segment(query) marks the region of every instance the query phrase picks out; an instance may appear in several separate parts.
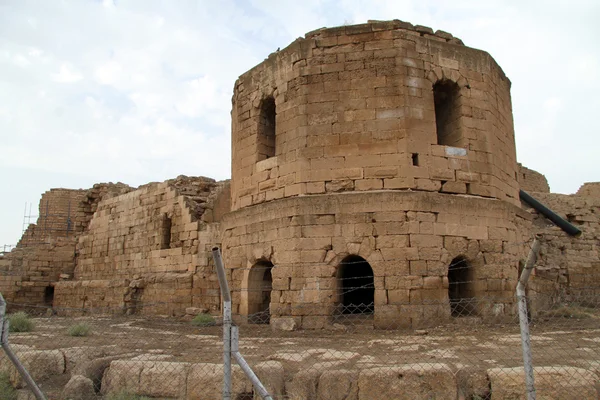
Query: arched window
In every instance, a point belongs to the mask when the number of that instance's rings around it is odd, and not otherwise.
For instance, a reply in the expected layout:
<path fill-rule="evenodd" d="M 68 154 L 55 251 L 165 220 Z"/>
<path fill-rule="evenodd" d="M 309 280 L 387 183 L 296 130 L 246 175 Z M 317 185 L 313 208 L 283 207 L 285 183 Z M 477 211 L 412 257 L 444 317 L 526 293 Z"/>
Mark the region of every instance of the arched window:
<path fill-rule="evenodd" d="M 461 147 L 463 143 L 460 122 L 461 113 L 460 108 L 460 91 L 459 87 L 456 83 L 449 80 L 442 80 L 435 83 L 433 87 L 435 111 L 437 139 L 437 144 L 456 147 Z"/>
<path fill-rule="evenodd" d="M 369 263 L 362 257 L 355 255 L 349 255 L 343 259 L 338 268 L 338 284 L 340 299 L 343 314 L 372 314 L 374 311 L 374 280 L 373 271 Z"/>
<path fill-rule="evenodd" d="M 272 285 L 272 272 L 273 265 L 270 261 L 262 260 L 253 265 L 249 272 L 248 281 L 248 322 L 258 324 L 268 324 L 270 321 L 270 308 Z"/>
<path fill-rule="evenodd" d="M 275 156 L 276 134 L 276 109 L 274 97 L 267 97 L 260 102 L 260 110 L 258 126 L 258 134 L 257 145 L 258 161 L 260 161 Z"/>
<path fill-rule="evenodd" d="M 452 317 L 473 316 L 476 308 L 474 290 L 474 281 L 473 270 L 466 258 L 460 256 L 453 259 L 450 264 L 448 270 L 448 281 L 449 285 L 448 290 L 451 312 Z"/>

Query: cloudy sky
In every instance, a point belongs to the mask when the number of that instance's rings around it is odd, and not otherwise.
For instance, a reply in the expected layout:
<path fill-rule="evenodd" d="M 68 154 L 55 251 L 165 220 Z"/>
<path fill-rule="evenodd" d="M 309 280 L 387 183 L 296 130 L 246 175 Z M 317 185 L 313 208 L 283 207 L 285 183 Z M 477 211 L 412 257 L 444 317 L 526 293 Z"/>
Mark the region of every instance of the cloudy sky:
<path fill-rule="evenodd" d="M 120 181 L 133 186 L 183 175 L 206 175 L 220 180 L 230 177 L 230 110 L 234 79 L 261 61 L 271 52 L 313 29 L 365 22 L 369 19 L 399 19 L 451 32 L 469 46 L 489 51 L 511 80 L 518 158 L 525 165 L 546 174 L 553 192 L 574 193 L 584 181 L 600 181 L 598 117 L 600 113 L 600 2 L 596 0 L 521 0 L 515 1 L 443 0 L 246 0 L 153 1 L 149 0 L 0 0 L 0 245 L 16 243 L 21 234 L 25 202 L 33 203 L 34 212 L 42 192 L 54 187 L 87 188 L 98 182 Z"/>

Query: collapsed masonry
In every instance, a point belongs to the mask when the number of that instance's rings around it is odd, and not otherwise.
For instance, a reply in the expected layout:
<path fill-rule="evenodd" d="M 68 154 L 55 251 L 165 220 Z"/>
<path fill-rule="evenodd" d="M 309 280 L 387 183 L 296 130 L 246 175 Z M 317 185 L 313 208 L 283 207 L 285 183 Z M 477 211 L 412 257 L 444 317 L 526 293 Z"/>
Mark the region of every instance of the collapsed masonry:
<path fill-rule="evenodd" d="M 235 84 L 232 114 L 232 182 L 183 177 L 134 189 L 104 184 L 101 191 L 50 191 L 43 196 L 64 209 L 66 195 L 78 210 L 70 236 L 59 237 L 41 229 L 41 220 L 24 235 L 43 235 L 42 244 L 20 246 L 0 260 L 3 272 L 0 289 L 9 301 L 84 309 L 95 308 L 129 313 L 183 315 L 188 307 L 219 312 L 219 289 L 209 250 L 220 245 L 233 288 L 234 313 L 245 316 L 266 311 L 274 327 L 285 320 L 305 328 L 323 328 L 338 312 L 372 313 L 375 327 L 418 326 L 429 321 L 451 318 L 455 311 L 452 305 L 464 298 L 493 297 L 487 309 L 477 307 L 470 312 L 483 316 L 515 313 L 514 286 L 534 233 L 543 233 L 545 243 L 529 290 L 556 293 L 590 292 L 590 282 L 599 283 L 600 183 L 585 184 L 576 195 L 551 194 L 544 176 L 516 163 L 509 80 L 488 53 L 466 47 L 450 34 L 396 20 L 312 31 L 241 76 Z M 519 202 L 519 189 L 524 189 L 583 230 L 581 237 L 572 238 Z M 351 290 L 350 281 L 364 289 Z"/>

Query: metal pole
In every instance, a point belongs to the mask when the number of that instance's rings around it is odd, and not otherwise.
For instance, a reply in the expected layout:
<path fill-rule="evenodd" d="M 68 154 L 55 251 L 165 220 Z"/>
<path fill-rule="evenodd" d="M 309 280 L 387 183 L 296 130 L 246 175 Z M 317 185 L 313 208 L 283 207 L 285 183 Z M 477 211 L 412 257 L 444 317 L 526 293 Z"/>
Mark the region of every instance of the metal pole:
<path fill-rule="evenodd" d="M 223 360 L 224 364 L 223 377 L 223 392 L 222 396 L 223 400 L 230 400 L 232 392 L 231 356 L 231 329 L 232 325 L 231 308 L 231 296 L 220 251 L 218 247 L 213 247 L 212 252 L 217 272 L 220 288 L 223 300 Z"/>
<path fill-rule="evenodd" d="M 272 396 L 269 393 L 260 380 L 243 357 L 239 351 L 239 340 L 238 327 L 233 325 L 232 330 L 232 354 L 238 364 L 249 379 L 263 400 L 273 400 Z"/>
<path fill-rule="evenodd" d="M 523 356 L 526 390 L 528 400 L 536 400 L 536 393 L 532 358 L 529 326 L 527 310 L 526 285 L 535 263 L 540 247 L 540 243 L 536 235 L 531 248 L 524 268 L 519 279 L 516 290 L 517 295 Z"/>
<path fill-rule="evenodd" d="M 9 325 L 9 321 L 5 319 L 6 303 L 1 293 L 0 294 L 0 325 L 1 329 L 0 338 L 0 344 L 7 356 L 16 368 L 34 395 L 37 400 L 47 400 L 45 396 L 39 388 L 33 379 L 14 353 L 10 347 L 8 340 Z"/>

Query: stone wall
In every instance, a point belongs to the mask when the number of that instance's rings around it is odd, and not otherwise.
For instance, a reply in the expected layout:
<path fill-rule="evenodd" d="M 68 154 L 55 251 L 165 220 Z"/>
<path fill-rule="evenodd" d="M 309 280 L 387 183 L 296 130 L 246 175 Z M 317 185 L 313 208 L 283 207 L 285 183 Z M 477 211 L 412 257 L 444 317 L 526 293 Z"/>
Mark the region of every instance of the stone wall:
<path fill-rule="evenodd" d="M 518 205 L 518 187 L 509 80 L 488 53 L 467 47 L 447 33 L 398 21 L 391 21 L 319 30 L 307 34 L 241 76 L 235 84 L 232 115 L 232 210 L 284 197 L 345 191 L 393 190 L 406 189 L 477 195 L 498 198 Z M 436 113 L 436 88 L 447 86 L 453 90 L 453 108 L 448 112 L 451 117 L 446 128 L 451 131 L 452 143 L 447 143 L 438 137 L 442 129 L 435 126 L 443 117 Z M 265 145 L 265 136 L 274 143 L 274 153 L 269 155 L 273 145 Z"/>
<path fill-rule="evenodd" d="M 494 298 L 492 309 L 475 310 L 480 315 L 500 315 L 513 313 L 514 292 L 518 271 L 518 263 L 526 250 L 524 231 L 529 223 L 528 214 L 504 201 L 421 192 L 374 192 L 337 194 L 292 198 L 241 209 L 225 216 L 222 223 L 224 256 L 233 289 L 233 312 L 245 315 L 252 309 L 253 269 L 267 261 L 272 262 L 271 320 L 284 316 L 292 316 L 298 325 L 307 328 L 319 328 L 328 323 L 340 302 L 340 263 L 349 255 L 361 256 L 372 267 L 375 290 L 374 299 L 375 326 L 416 326 L 450 316 L 448 297 L 448 265 L 458 257 L 464 257 L 472 269 L 470 280 L 471 295 Z"/>
<path fill-rule="evenodd" d="M 220 218 L 223 197 L 229 198 L 227 183 L 219 182 L 206 178 L 190 178 L 182 176 L 176 179 L 160 183 L 149 184 L 129 193 L 102 200 L 99 204 L 86 232 L 79 237 L 77 262 L 73 279 L 57 283 L 54 306 L 60 307 L 82 308 L 86 307 L 101 308 L 117 312 L 182 315 L 187 307 L 200 307 L 214 310 L 219 307 L 218 285 L 208 259 L 211 253 L 206 251 L 206 243 L 219 244 L 211 226 L 216 216 Z M 201 236 L 207 241 L 198 241 Z"/>
<path fill-rule="evenodd" d="M 600 294 L 600 222 L 600 197 L 576 195 L 566 195 L 550 193 L 532 193 L 533 196 L 549 208 L 582 230 L 582 234 L 576 237 L 570 236 L 532 209 L 527 207 L 530 212 L 534 214 L 534 231 L 542 235 L 542 244 L 540 257 L 531 280 L 530 289 L 532 293 L 543 294 L 539 298 L 551 302 L 572 299 L 584 298 L 592 299 Z M 539 302 L 536 306 L 542 308 L 545 302 Z M 588 187 L 595 186 L 589 183 Z"/>
<path fill-rule="evenodd" d="M 519 188 L 527 192 L 538 192 L 549 193 L 550 189 L 546 177 L 542 174 L 538 172 L 525 167 L 519 163 L 517 172 Z"/>
<path fill-rule="evenodd" d="M 581 186 L 577 192 L 577 195 L 582 196 L 600 198 L 600 182 L 588 182 Z"/>

